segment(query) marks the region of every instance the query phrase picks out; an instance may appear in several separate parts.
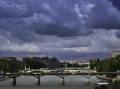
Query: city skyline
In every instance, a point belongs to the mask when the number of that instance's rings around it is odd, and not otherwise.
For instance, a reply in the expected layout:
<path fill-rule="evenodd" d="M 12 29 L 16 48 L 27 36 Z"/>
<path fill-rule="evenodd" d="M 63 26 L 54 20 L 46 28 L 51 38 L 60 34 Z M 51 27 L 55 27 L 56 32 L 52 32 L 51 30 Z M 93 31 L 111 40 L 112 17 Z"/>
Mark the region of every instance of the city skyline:
<path fill-rule="evenodd" d="M 120 4 L 119 6 L 120 2 L 119 0 L 34 0 L 36 1 L 30 0 L 0 0 L 0 56 L 16 56 L 20 57 L 29 56 L 33 57 L 34 56 L 43 56 L 47 54 L 51 57 L 55 56 L 59 59 L 64 60 L 72 60 L 70 59 L 78 60 L 82 60 L 94 58 L 98 58 L 102 59 L 106 58 L 110 56 L 112 50 L 120 50 Z"/>

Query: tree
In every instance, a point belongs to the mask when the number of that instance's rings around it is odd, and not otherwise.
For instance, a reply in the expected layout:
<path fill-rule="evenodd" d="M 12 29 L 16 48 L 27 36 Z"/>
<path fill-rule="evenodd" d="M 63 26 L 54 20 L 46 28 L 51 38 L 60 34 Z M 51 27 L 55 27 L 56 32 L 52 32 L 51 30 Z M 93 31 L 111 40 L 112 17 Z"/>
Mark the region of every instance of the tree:
<path fill-rule="evenodd" d="M 91 59 L 89 60 L 90 64 L 90 69 L 94 69 L 96 67 L 97 63 L 98 62 L 94 59 Z"/>

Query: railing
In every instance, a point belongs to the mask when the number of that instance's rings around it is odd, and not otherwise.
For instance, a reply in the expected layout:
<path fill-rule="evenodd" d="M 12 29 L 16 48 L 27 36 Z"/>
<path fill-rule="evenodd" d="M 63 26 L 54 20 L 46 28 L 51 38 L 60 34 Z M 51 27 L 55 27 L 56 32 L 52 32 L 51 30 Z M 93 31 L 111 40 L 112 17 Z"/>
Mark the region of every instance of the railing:
<path fill-rule="evenodd" d="M 120 72 L 77 72 L 79 73 L 73 72 L 68 72 L 70 73 L 62 72 L 50 72 L 46 73 L 40 72 L 42 73 L 36 72 L 34 73 L 0 73 L 0 75 L 6 75 L 4 76 L 15 75 L 99 75 L 97 74 L 102 75 L 112 74 L 110 75 L 115 74 L 120 74 Z"/>

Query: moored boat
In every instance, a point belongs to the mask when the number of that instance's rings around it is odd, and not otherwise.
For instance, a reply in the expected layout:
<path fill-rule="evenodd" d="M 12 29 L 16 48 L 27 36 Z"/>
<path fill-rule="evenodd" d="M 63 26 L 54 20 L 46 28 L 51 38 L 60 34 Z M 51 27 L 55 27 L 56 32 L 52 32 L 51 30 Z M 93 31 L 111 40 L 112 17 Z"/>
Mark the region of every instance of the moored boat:
<path fill-rule="evenodd" d="M 99 82 L 98 80 L 96 84 L 99 85 L 108 85 L 109 83 L 107 81 L 103 80 L 99 80 Z"/>

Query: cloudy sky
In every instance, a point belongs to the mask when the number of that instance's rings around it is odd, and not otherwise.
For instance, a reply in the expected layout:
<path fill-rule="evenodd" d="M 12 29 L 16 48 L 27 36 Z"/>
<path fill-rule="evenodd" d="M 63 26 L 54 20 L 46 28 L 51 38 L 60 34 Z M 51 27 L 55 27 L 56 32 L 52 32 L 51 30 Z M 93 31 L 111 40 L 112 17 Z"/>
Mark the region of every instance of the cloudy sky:
<path fill-rule="evenodd" d="M 83 60 L 93 58 L 102 58 L 109 57 L 112 50 L 120 50 L 120 0 L 0 0 L 0 56 L 43 56 L 46 54 L 51 57 L 55 56 L 61 60 Z"/>

